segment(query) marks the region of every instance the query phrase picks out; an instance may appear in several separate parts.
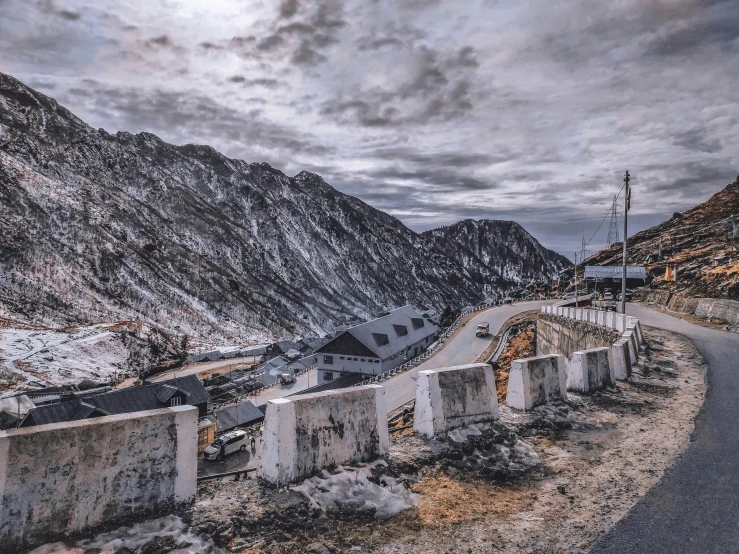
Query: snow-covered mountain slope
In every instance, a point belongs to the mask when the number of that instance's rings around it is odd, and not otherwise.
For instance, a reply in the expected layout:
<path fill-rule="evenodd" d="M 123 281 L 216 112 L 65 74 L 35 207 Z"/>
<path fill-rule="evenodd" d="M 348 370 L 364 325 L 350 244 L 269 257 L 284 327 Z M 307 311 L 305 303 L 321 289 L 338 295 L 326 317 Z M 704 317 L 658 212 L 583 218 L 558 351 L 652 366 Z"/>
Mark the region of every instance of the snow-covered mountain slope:
<path fill-rule="evenodd" d="M 136 322 L 117 322 L 117 323 L 53 329 L 32 326 L 0 328 L 0 397 L 18 390 L 31 390 L 43 387 L 77 384 L 84 380 L 106 383 L 115 377 L 135 375 L 140 371 L 148 371 L 168 359 L 172 361 L 181 361 L 185 355 L 183 344 L 160 332 L 157 328 Z"/>
<path fill-rule="evenodd" d="M 511 287 L 556 277 L 559 271 L 571 265 L 570 261 L 565 257 L 544 247 L 520 225 L 512 221 L 467 219 L 452 225 L 435 229 L 422 233 L 422 239 L 431 245 L 432 250 L 455 260 L 463 267 L 467 268 L 474 280 L 480 282 L 491 283 L 503 290 Z"/>
<path fill-rule="evenodd" d="M 226 158 L 208 146 L 173 146 L 148 133 L 109 133 L 91 128 L 52 99 L 29 88 L 7 74 L 0 76 L 0 308 L 14 317 L 43 324 L 85 324 L 136 318 L 190 336 L 246 340 L 276 338 L 328 330 L 339 320 L 356 316 L 363 318 L 406 303 L 429 307 L 458 306 L 480 300 L 483 283 L 504 283 L 548 278 L 561 266 L 560 260 L 541 266 L 525 257 L 541 248 L 526 232 L 512 231 L 508 236 L 528 244 L 508 244 L 498 250 L 485 246 L 485 254 L 461 257 L 456 253 L 461 236 L 448 245 L 442 231 L 418 235 L 391 216 L 332 188 L 316 175 L 303 172 L 291 178 L 268 165 Z M 500 222 L 501 229 L 516 224 Z"/>

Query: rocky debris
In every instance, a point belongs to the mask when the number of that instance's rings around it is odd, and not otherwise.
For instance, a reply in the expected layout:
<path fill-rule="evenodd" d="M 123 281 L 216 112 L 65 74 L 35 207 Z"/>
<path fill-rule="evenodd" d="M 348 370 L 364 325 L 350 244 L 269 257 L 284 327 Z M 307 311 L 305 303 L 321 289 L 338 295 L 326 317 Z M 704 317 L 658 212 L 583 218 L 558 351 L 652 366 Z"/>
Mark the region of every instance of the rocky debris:
<path fill-rule="evenodd" d="M 196 145 L 173 146 L 148 133 L 109 133 L 91 128 L 50 98 L 0 72 L 0 208 L 0 305 L 4 311 L 32 322 L 75 324 L 134 319 L 157 323 L 187 335 L 235 342 L 279 338 L 331 330 L 335 323 L 358 317 L 364 320 L 391 307 L 410 303 L 428 308 L 458 307 L 480 301 L 482 284 L 496 286 L 499 297 L 531 281 L 547 281 L 570 263 L 562 256 L 547 250 L 514 222 L 463 222 L 458 226 L 421 234 L 408 229 L 397 219 L 329 186 L 320 176 L 306 172 L 290 177 L 266 164 L 229 159 L 209 147 Z M 474 230 L 475 246 L 466 241 Z"/>
<path fill-rule="evenodd" d="M 687 298 L 699 296 L 739 300 L 739 234 L 734 236 L 735 225 L 739 225 L 739 176 L 735 181 L 703 203 L 661 224 L 636 234 L 628 240 L 628 263 L 632 265 L 645 265 L 649 274 L 654 278 L 653 287 L 672 293 L 678 293 Z M 622 242 L 585 260 L 585 265 L 622 265 Z M 677 282 L 665 279 L 676 266 L 678 273 Z"/>

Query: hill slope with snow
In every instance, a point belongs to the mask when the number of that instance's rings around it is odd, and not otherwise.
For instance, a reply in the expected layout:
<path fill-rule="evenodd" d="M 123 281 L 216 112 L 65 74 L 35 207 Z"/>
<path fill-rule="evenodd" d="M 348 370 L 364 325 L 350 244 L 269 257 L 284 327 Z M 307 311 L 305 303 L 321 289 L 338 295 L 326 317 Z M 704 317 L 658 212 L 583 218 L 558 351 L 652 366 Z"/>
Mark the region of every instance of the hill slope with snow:
<path fill-rule="evenodd" d="M 499 285 L 501 294 L 513 284 L 550 278 L 568 262 L 545 251 L 530 235 L 511 222 L 494 222 L 503 237 L 508 226 L 512 243 L 462 258 L 456 253 L 460 237 L 445 239 L 442 231 L 418 235 L 395 218 L 329 186 L 318 175 L 302 172 L 292 178 L 267 165 L 226 158 L 208 146 L 167 144 L 152 134 L 109 133 L 91 128 L 52 99 L 29 88 L 10 76 L 0 74 L 0 304 L 6 315 L 41 324 L 85 324 L 137 319 L 183 334 L 248 340 L 324 331 L 350 317 L 366 318 L 383 310 L 408 303 L 428 307 L 458 306 L 480 300 L 483 282 Z"/>

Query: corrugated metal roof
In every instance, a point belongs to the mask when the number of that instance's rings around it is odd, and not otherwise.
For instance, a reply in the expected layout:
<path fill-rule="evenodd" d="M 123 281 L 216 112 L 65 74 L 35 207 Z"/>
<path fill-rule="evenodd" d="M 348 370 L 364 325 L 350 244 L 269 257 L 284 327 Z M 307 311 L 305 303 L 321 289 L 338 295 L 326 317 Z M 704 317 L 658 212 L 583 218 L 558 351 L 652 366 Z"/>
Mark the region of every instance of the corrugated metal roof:
<path fill-rule="evenodd" d="M 29 425 L 37 425 L 79 420 L 89 417 L 93 412 L 105 414 L 119 414 L 158 409 L 167 406 L 166 401 L 170 398 L 179 390 L 185 394 L 185 403 L 194 406 L 207 403 L 211 398 L 196 375 L 190 375 L 156 383 L 109 392 L 87 397 L 82 400 L 75 400 L 39 407 L 30 411 L 24 424 Z"/>
<path fill-rule="evenodd" d="M 621 279 L 623 274 L 623 266 L 586 266 L 584 276 L 585 279 L 599 278 L 600 279 Z M 642 266 L 627 266 L 627 279 L 637 279 L 646 280 L 646 268 Z"/>

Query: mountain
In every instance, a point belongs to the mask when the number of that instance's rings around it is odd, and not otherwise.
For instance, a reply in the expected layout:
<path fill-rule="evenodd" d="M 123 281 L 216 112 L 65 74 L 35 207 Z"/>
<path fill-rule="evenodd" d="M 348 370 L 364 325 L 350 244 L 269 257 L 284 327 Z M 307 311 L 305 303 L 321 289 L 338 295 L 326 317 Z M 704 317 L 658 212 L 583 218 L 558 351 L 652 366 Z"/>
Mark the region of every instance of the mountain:
<path fill-rule="evenodd" d="M 285 337 L 331 329 L 335 322 L 355 317 L 365 318 L 386 309 L 408 303 L 428 307 L 458 306 L 480 300 L 483 282 L 500 283 L 502 295 L 509 284 L 548 279 L 569 262 L 544 248 L 513 222 L 491 222 L 501 236 L 527 243 L 494 246 L 495 238 L 479 239 L 485 246 L 460 257 L 459 245 L 464 235 L 444 229 L 418 235 L 395 218 L 329 186 L 321 177 L 304 171 L 291 178 L 266 164 L 229 159 L 206 145 L 169 145 L 150 133 L 112 133 L 90 127 L 51 98 L 33 90 L 8 75 L 0 74 L 0 304 L 1 314 L 40 324 L 84 324 L 136 319 L 191 336 L 244 340 Z M 497 259 L 498 252 L 511 258 Z"/>
<path fill-rule="evenodd" d="M 454 260 L 463 267 L 467 268 L 471 276 L 477 282 L 490 283 L 502 291 L 526 283 L 541 281 L 543 276 L 554 277 L 559 271 L 571 265 L 568 259 L 562 255 L 545 248 L 521 226 L 512 221 L 467 219 L 452 225 L 435 229 L 422 233 L 423 240 L 430 244 L 433 251 Z"/>
<path fill-rule="evenodd" d="M 671 219 L 661 224 L 636 234 L 628 240 L 628 252 L 627 263 L 635 265 L 645 265 L 654 278 L 654 287 L 694 296 L 739 299 L 739 234 L 736 229 L 739 224 L 739 176 L 735 181 L 703 203 L 683 213 L 675 213 Z M 586 260 L 585 265 L 622 265 L 622 243 L 618 243 Z M 664 279 L 668 268 L 677 268 L 678 277 L 677 282 Z"/>

